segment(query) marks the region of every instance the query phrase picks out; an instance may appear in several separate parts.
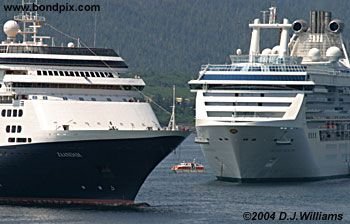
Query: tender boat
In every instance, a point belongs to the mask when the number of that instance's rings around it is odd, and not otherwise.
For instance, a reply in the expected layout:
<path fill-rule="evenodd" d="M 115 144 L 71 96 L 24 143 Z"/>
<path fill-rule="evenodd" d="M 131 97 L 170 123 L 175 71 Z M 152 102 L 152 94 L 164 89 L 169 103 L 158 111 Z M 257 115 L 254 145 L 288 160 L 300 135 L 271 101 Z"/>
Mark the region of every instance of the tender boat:
<path fill-rule="evenodd" d="M 193 162 L 183 162 L 179 163 L 181 164 L 175 165 L 170 169 L 176 173 L 182 173 L 187 172 L 191 173 L 204 172 L 204 167 L 203 165 L 198 163 L 193 160 Z"/>

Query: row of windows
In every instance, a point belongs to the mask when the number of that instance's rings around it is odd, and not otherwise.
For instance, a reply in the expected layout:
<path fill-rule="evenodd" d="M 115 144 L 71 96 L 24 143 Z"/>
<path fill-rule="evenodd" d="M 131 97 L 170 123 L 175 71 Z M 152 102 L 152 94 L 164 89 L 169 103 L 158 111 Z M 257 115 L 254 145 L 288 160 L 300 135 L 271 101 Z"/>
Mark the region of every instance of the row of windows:
<path fill-rule="evenodd" d="M 72 55 L 82 55 L 87 56 L 85 55 L 98 56 L 113 56 L 117 57 L 119 56 L 113 49 L 93 48 L 85 48 L 81 47 L 77 48 L 62 47 L 34 46 L 0 46 L 0 52 L 5 53 L 25 53 L 46 54 L 51 54 Z"/>
<path fill-rule="evenodd" d="M 80 71 L 59 71 L 53 70 L 55 71 L 49 70 L 38 70 L 37 73 L 37 75 L 42 76 L 40 75 L 47 76 L 61 76 L 80 77 L 97 77 L 112 78 L 114 77 L 112 73 L 110 72 L 95 72 L 89 71 L 91 72 L 85 71 L 86 72 Z"/>
<path fill-rule="evenodd" d="M 44 66 L 42 65 L 51 66 L 74 66 L 95 67 L 101 67 L 105 68 L 109 67 L 116 68 L 128 68 L 128 67 L 124 61 L 113 61 L 87 60 L 83 60 L 61 59 L 57 59 L 37 58 L 0 58 L 0 64 L 8 64 L 29 65 L 37 65 Z"/>
<path fill-rule="evenodd" d="M 306 76 L 302 75 L 204 75 L 201 80 L 260 80 L 279 81 L 304 81 L 306 80 Z"/>
<path fill-rule="evenodd" d="M 258 66 L 241 66 L 223 65 L 213 65 L 208 67 L 203 65 L 202 70 L 206 69 L 208 71 L 267 71 L 280 72 L 284 71 L 293 72 L 305 72 L 306 70 L 306 66 L 294 65 L 276 65 L 264 67 Z"/>
<path fill-rule="evenodd" d="M 116 90 L 131 90 L 135 88 L 139 90 L 143 90 L 144 86 L 130 86 L 110 85 L 96 85 L 76 84 L 69 84 L 49 83 L 17 83 L 17 82 L 12 84 L 12 87 L 19 88 L 60 88 L 79 89 L 97 89 Z"/>
<path fill-rule="evenodd" d="M 8 137 L 8 142 L 12 143 L 16 142 L 23 143 L 29 142 L 30 144 L 32 141 L 32 139 L 30 138 L 16 138 L 10 137 L 9 139 Z"/>
<path fill-rule="evenodd" d="M 4 117 L 22 117 L 23 115 L 23 110 L 21 109 L 17 110 L 17 109 L 12 110 L 10 109 L 6 110 L 4 108 L 1 112 L 1 116 Z"/>
<path fill-rule="evenodd" d="M 96 101 L 98 100 L 94 97 L 89 98 L 85 97 L 78 97 L 79 101 Z M 123 98 L 122 101 L 125 102 L 140 102 L 140 100 L 133 97 L 134 98 L 128 98 L 130 99 Z M 39 98 L 39 97 L 35 95 L 30 97 L 32 98 L 30 99 L 34 100 L 38 100 Z M 62 100 L 66 101 L 70 99 L 69 98 L 65 96 L 61 98 L 63 99 Z M 48 100 L 48 96 L 42 96 L 42 100 Z M 104 99 L 107 100 L 105 101 L 112 102 L 112 99 L 108 97 Z M 73 100 L 75 100 L 74 98 Z"/>
<path fill-rule="evenodd" d="M 19 124 L 18 126 L 14 125 L 10 126 L 11 125 L 7 125 L 6 128 L 6 132 L 8 133 L 12 132 L 10 133 L 21 133 L 22 129 L 22 128 Z"/>

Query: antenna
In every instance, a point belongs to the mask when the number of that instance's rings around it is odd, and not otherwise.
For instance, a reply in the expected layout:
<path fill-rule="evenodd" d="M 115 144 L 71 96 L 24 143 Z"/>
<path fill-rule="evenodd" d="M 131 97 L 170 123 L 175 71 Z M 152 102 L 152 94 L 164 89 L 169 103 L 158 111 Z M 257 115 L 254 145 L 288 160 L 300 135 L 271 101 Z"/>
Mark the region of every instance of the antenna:
<path fill-rule="evenodd" d="M 175 96 L 176 92 L 175 85 L 173 85 L 173 99 L 172 112 L 170 120 L 168 125 L 168 129 L 172 130 L 172 131 L 176 130 L 175 115 Z"/>
<path fill-rule="evenodd" d="M 97 25 L 97 14 L 95 11 L 94 18 L 94 38 L 93 45 L 95 49 L 96 46 L 96 39 Z M 94 3 L 95 5 L 95 0 Z"/>

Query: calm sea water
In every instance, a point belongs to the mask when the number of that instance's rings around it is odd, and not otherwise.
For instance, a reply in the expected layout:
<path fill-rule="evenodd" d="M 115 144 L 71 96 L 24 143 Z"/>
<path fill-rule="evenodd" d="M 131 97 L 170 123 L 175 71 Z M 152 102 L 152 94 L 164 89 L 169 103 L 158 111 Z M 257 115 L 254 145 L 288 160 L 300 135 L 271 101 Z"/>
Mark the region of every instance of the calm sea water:
<path fill-rule="evenodd" d="M 75 208 L 37 208 L 9 206 L 0 206 L 0 223 L 68 223 L 72 224 L 95 223 L 121 223 L 125 224 L 134 223 L 152 224 L 157 223 L 189 223 L 270 223 L 266 221 L 244 221 L 242 216 L 244 212 L 258 212 L 262 211 L 275 212 L 279 215 L 281 211 L 290 214 L 294 212 L 315 212 L 343 214 L 343 220 L 336 223 L 350 223 L 350 179 L 343 179 L 304 183 L 264 184 L 243 184 L 229 183 L 216 181 L 197 145 L 193 143 L 195 136 L 190 136 L 178 149 L 176 154 L 169 155 L 154 171 L 145 182 L 137 197 L 137 202 L 147 202 L 152 206 L 133 210 L 103 210 Z M 202 174 L 175 174 L 170 171 L 171 166 L 183 160 L 190 160 L 195 159 L 207 166 L 207 171 Z M 335 223 L 320 221 L 284 221 L 281 223 Z M 274 221 L 275 224 L 282 221 Z"/>

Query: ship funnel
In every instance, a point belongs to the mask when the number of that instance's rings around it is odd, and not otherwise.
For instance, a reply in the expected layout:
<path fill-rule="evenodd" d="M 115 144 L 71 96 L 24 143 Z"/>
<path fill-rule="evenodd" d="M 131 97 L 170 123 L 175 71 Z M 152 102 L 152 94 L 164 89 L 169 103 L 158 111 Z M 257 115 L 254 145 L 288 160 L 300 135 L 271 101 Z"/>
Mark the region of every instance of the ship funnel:
<path fill-rule="evenodd" d="M 323 11 L 311 11 L 310 14 L 310 29 L 311 33 L 325 33 L 331 20 L 332 15 L 331 12 Z"/>
<path fill-rule="evenodd" d="M 334 20 L 332 20 L 328 25 L 328 30 L 333 33 L 341 33 L 344 27 L 344 23 L 340 20 L 336 19 Z"/>
<path fill-rule="evenodd" d="M 292 26 L 292 30 L 296 33 L 306 32 L 308 30 L 308 26 L 306 22 L 303 20 L 297 20 L 293 22 Z"/>

